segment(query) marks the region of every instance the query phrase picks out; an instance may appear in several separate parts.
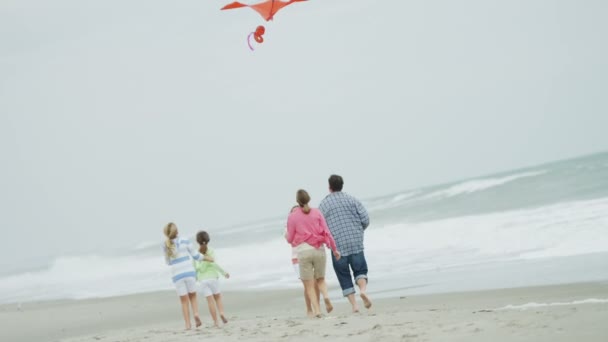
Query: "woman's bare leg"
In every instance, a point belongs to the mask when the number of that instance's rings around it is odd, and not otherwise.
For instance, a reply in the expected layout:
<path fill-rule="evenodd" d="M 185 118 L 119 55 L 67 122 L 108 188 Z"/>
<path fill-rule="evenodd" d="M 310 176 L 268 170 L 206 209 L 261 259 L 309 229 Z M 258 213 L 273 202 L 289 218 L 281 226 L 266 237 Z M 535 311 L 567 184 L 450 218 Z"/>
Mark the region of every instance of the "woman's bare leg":
<path fill-rule="evenodd" d="M 199 314 L 199 310 L 198 305 L 197 296 L 196 292 L 192 293 L 189 293 L 188 295 L 193 314 L 195 321 L 195 326 L 198 327 L 202 325 Z"/>
<path fill-rule="evenodd" d="M 221 293 L 217 293 L 219 294 L 214 294 L 213 296 L 217 305 L 217 306 L 220 316 L 221 319 L 224 324 L 228 323 L 228 321 L 225 317 L 223 304 L 222 297 Z"/>
<path fill-rule="evenodd" d="M 303 280 L 302 283 L 304 287 L 304 296 L 306 307 L 307 312 L 307 316 L 311 318 L 313 317 L 313 313 L 312 309 L 311 302 L 307 294 L 307 291 Z"/>
<path fill-rule="evenodd" d="M 186 327 L 187 330 L 191 329 L 190 315 L 189 308 L 189 295 L 179 296 L 182 308 L 182 312 Z"/>
<path fill-rule="evenodd" d="M 314 278 L 313 280 L 303 280 L 306 291 L 308 297 L 311 302 L 312 311 L 314 316 L 320 317 L 321 315 L 319 304 L 316 299 L 315 282 Z"/>
<path fill-rule="evenodd" d="M 317 289 L 318 287 L 318 291 L 323 296 L 327 313 L 329 313 L 333 310 L 333 306 L 329 298 L 327 287 L 326 283 L 324 278 L 318 278 L 316 281 Z"/>

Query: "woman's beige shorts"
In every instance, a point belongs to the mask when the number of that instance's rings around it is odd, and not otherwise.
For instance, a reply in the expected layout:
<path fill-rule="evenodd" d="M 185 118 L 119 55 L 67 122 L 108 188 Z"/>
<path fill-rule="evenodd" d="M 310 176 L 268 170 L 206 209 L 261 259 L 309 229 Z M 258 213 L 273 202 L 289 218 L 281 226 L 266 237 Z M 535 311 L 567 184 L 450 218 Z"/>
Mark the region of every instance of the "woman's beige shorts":
<path fill-rule="evenodd" d="M 310 249 L 298 252 L 298 258 L 300 269 L 300 280 L 309 280 L 323 278 L 325 277 L 326 263 L 326 252 L 324 247 L 320 247 L 319 249 Z"/>

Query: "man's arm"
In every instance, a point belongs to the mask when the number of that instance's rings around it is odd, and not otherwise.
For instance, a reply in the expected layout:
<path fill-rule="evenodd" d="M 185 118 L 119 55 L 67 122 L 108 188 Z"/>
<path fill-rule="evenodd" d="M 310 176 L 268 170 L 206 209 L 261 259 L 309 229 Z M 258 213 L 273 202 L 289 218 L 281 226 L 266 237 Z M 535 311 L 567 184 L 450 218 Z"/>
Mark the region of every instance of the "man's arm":
<path fill-rule="evenodd" d="M 355 199 L 357 213 L 364 229 L 365 229 L 369 226 L 370 222 L 369 216 L 366 209 L 365 208 L 361 203 L 360 201 L 356 200 Z"/>

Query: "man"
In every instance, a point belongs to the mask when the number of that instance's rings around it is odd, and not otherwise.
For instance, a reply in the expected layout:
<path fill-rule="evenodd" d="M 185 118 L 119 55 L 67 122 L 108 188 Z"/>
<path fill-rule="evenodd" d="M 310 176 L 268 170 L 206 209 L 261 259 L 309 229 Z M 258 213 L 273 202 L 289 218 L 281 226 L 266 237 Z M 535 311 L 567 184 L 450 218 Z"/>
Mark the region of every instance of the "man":
<path fill-rule="evenodd" d="M 332 256 L 332 263 L 344 296 L 347 297 L 352 306 L 353 312 L 359 311 L 355 296 L 356 292 L 353 283 L 353 278 L 360 290 L 360 295 L 366 308 L 370 308 L 372 304 L 366 293 L 366 288 L 368 279 L 367 275 L 368 271 L 364 253 L 364 231 L 369 225 L 369 217 L 367 211 L 357 199 L 347 194 L 342 192 L 343 180 L 340 175 L 331 175 L 328 180 L 330 193 L 321 201 L 319 208 L 324 216 L 341 255 L 341 259 L 337 260 Z"/>

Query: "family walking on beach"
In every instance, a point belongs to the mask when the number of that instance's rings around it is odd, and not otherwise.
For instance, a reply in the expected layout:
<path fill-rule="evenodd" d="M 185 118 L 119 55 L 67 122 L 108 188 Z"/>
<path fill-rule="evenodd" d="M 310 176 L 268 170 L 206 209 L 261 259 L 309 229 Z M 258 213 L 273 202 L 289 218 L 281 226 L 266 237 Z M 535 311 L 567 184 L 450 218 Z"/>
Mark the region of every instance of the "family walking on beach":
<path fill-rule="evenodd" d="M 292 261 L 303 284 L 308 317 L 322 317 L 319 297 L 323 296 L 326 312 L 331 312 L 334 308 L 329 298 L 325 280 L 326 262 L 326 248 L 331 249 L 332 264 L 344 296 L 348 298 L 354 313 L 359 312 L 355 287 L 356 283 L 365 308 L 370 308 L 372 304 L 367 294 L 368 271 L 364 251 L 364 231 L 369 225 L 369 215 L 360 201 L 342 191 L 344 182 L 341 176 L 331 175 L 328 180 L 330 193 L 321 202 L 318 209 L 309 207 L 310 197 L 306 190 L 299 189 L 296 194 L 297 206 L 292 207 L 288 217 L 285 238 L 292 247 Z M 190 240 L 179 236 L 176 225 L 170 222 L 164 229 L 164 233 L 167 238 L 163 247 L 167 264 L 171 267 L 173 281 L 182 305 L 182 311 L 187 329 L 191 329 L 190 308 L 192 309 L 196 327 L 202 325 L 198 311 L 197 292 L 202 293 L 207 299 L 209 310 L 215 326 L 218 326 L 217 310 L 223 323 L 227 323 L 218 282 L 220 276 L 230 277 L 217 263 L 212 249 L 208 245 L 210 240 L 208 232 L 200 231 L 196 236 L 200 247 L 197 251 Z"/>

